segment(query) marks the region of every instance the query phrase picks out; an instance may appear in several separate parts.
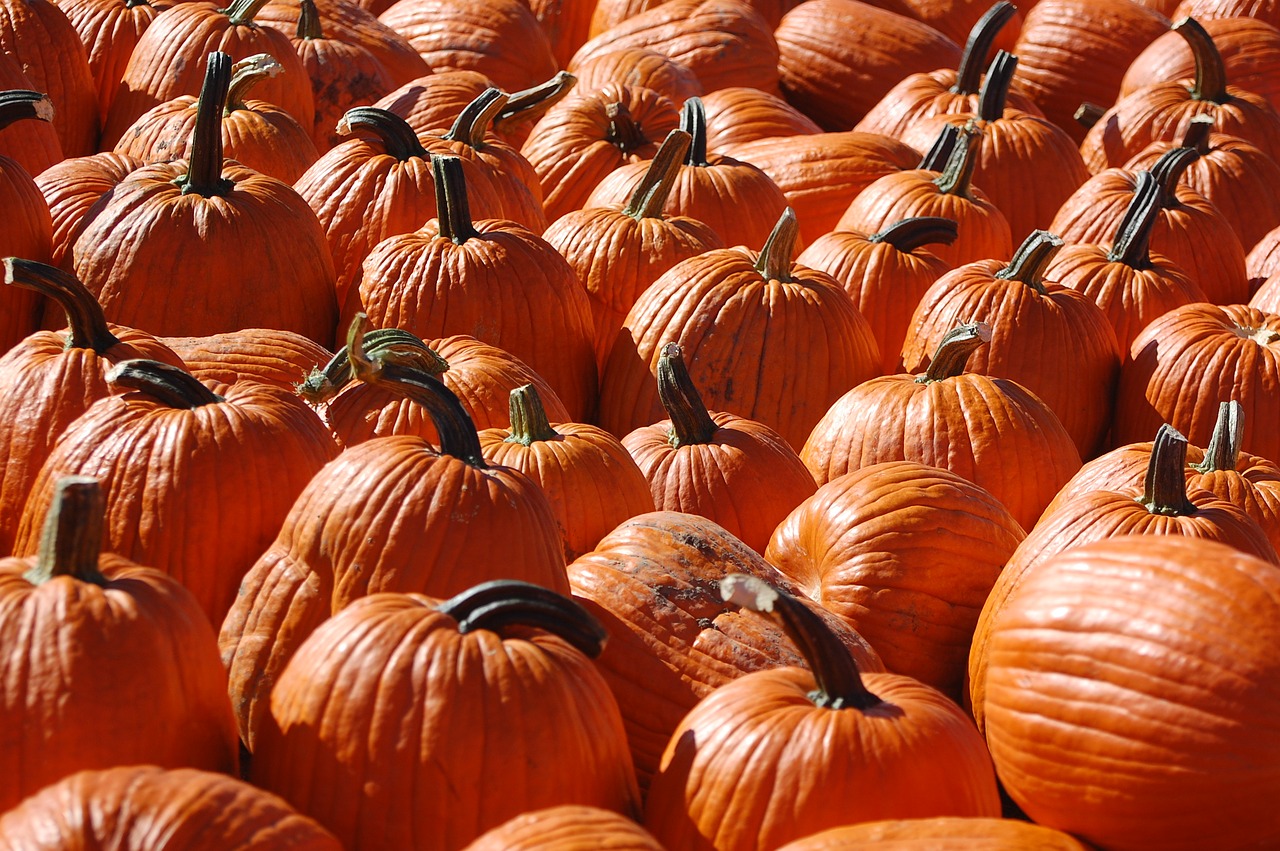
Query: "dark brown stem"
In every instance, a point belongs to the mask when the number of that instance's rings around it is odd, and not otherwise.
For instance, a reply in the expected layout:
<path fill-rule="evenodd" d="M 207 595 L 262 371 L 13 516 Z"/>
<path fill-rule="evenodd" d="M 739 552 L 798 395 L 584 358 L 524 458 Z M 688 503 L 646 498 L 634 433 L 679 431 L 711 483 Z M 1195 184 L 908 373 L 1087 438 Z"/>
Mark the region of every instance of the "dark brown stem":
<path fill-rule="evenodd" d="M 799 231 L 798 223 L 793 209 L 788 206 L 784 210 L 771 232 L 762 249 L 755 264 L 755 269 L 768 281 L 789 282 L 793 280 L 791 273 Z"/>
<path fill-rule="evenodd" d="M 495 124 L 519 118 L 523 120 L 531 120 L 536 116 L 542 114 L 569 94 L 577 83 L 577 77 L 562 69 L 546 82 L 511 94 L 506 104 L 495 119 Z"/>
<path fill-rule="evenodd" d="M 602 624 L 579 603 L 571 598 L 534 584 L 515 580 L 496 580 L 480 584 L 439 604 L 435 609 L 457 621 L 459 632 L 463 634 L 479 629 L 496 632 L 513 625 L 538 628 L 558 636 L 591 658 L 598 658 L 609 636 Z"/>
<path fill-rule="evenodd" d="M 1216 123 L 1213 116 L 1206 114 L 1198 114 L 1189 120 L 1186 132 L 1181 143 L 1181 147 L 1194 149 L 1201 157 L 1209 153 L 1209 139 Z"/>
<path fill-rule="evenodd" d="M 407 331 L 394 328 L 367 331 L 362 340 L 362 347 L 368 356 L 422 370 L 438 377 L 450 368 L 448 362 L 418 337 Z M 348 383 L 354 379 L 346 346 L 344 346 L 322 367 L 315 368 L 297 388 L 299 395 L 314 405 L 321 404 L 334 396 Z"/>
<path fill-rule="evenodd" d="M 296 35 L 297 39 L 310 40 L 324 39 L 324 35 L 320 16 L 315 4 L 314 0 L 300 0 L 300 9 Z"/>
<path fill-rule="evenodd" d="M 794 597 L 756 577 L 743 574 L 731 574 L 720 581 L 721 596 L 724 600 L 755 612 L 772 615 L 800 650 L 814 676 L 817 688 L 808 697 L 817 707 L 835 710 L 854 709 L 865 711 L 882 704 L 881 699 L 867 689 L 862 679 L 856 663 L 845 645 L 818 615 Z"/>
<path fill-rule="evenodd" d="M 982 71 L 995 39 L 999 32 L 1015 13 L 1016 8 L 1012 3 L 1003 0 L 995 4 L 975 23 L 970 32 L 957 71 L 957 80 L 950 90 L 953 94 L 970 95 L 979 93 Z"/>
<path fill-rule="evenodd" d="M 680 128 L 691 135 L 691 141 L 685 163 L 691 166 L 704 167 L 708 165 L 706 114 L 704 105 L 700 97 L 695 96 L 688 99 L 684 102 L 681 113 Z"/>
<path fill-rule="evenodd" d="M 235 0 L 232 4 L 223 11 L 233 25 L 247 25 L 252 24 L 253 19 L 263 6 L 265 6 L 268 0 Z"/>
<path fill-rule="evenodd" d="M 457 244 L 463 244 L 469 239 L 480 236 L 471 217 L 464 173 L 461 160 L 455 156 L 438 155 L 432 158 L 432 162 L 440 236 Z"/>
<path fill-rule="evenodd" d="M 955 377 L 962 374 L 970 356 L 977 348 L 991 340 L 991 331 L 989 326 L 979 321 L 958 326 L 947 333 L 940 342 L 925 373 L 914 379 L 918 383 L 930 383 Z"/>
<path fill-rule="evenodd" d="M 101 307 L 95 296 L 74 276 L 52 266 L 34 261 L 10 257 L 3 260 L 5 284 L 35 291 L 55 301 L 65 312 L 69 328 L 66 345 L 67 349 L 91 349 L 100 356 L 121 342 L 111 331 Z"/>
<path fill-rule="evenodd" d="M 606 140 L 623 152 L 628 153 L 636 150 L 648 142 L 647 138 L 633 117 L 625 103 L 618 101 L 607 103 L 605 109 L 608 126 L 606 133 Z"/>
<path fill-rule="evenodd" d="M 461 111 L 448 133 L 442 138 L 452 141 L 459 141 L 476 150 L 483 149 L 485 136 L 495 119 L 509 101 L 509 95 L 495 87 L 489 87 L 479 95 Z"/>
<path fill-rule="evenodd" d="M 1231 98 L 1227 91 L 1227 85 L 1225 63 L 1211 36 L 1194 18 L 1186 17 L 1173 24 L 1172 30 L 1178 33 L 1189 45 L 1195 61 L 1196 74 L 1191 94 L 1192 99 L 1220 104 L 1228 103 Z"/>
<path fill-rule="evenodd" d="M 663 142 L 641 181 L 622 212 L 638 221 L 647 218 L 660 218 L 691 142 L 690 133 L 674 128 Z"/>
<path fill-rule="evenodd" d="M 126 388 L 147 394 L 170 408 L 194 410 L 199 407 L 224 401 L 222 397 L 216 394 L 187 371 L 179 367 L 147 359 L 130 359 L 119 363 L 106 373 L 105 378 L 109 385 L 119 388 Z"/>
<path fill-rule="evenodd" d="M 232 60 L 228 54 L 217 51 L 209 54 L 202 88 L 197 102 L 196 117 L 190 148 L 187 174 L 177 180 L 183 194 L 197 194 L 207 198 L 226 194 L 232 187 L 232 181 L 222 178 L 223 154 L 222 131 L 222 116 L 225 108 L 232 72 Z"/>
<path fill-rule="evenodd" d="M 959 126 L 948 123 L 943 126 L 930 148 L 925 154 L 917 168 L 941 173 L 945 168 L 948 161 L 951 157 L 960 136 L 961 130 Z"/>
<path fill-rule="evenodd" d="M 1152 230 L 1161 210 L 1161 188 L 1156 177 L 1150 172 L 1138 172 L 1134 195 L 1119 225 L 1112 249 L 1108 254 L 1108 261 L 1122 263 L 1134 269 L 1142 270 L 1149 266 L 1149 243 Z"/>
<path fill-rule="evenodd" d="M 1187 496 L 1185 471 L 1187 448 L 1187 439 L 1169 424 L 1164 424 L 1158 432 L 1153 445 L 1144 483 L 1143 495 L 1140 500 L 1151 513 L 1167 516 L 1184 516 L 1195 513 L 1196 509 Z"/>
<path fill-rule="evenodd" d="M 354 107 L 346 112 L 336 127 L 338 134 L 344 136 L 351 135 L 358 131 L 369 131 L 381 141 L 387 154 L 402 162 L 412 158 L 427 159 L 431 156 L 423 146 L 412 127 L 402 118 L 387 110 L 373 107 Z"/>
<path fill-rule="evenodd" d="M 1035 230 L 1019 247 L 1011 260 L 1010 264 L 996 273 L 995 277 L 1002 280 L 1018 281 L 1032 288 L 1042 295 L 1048 294 L 1043 282 L 1044 273 L 1051 261 L 1063 247 L 1065 243 L 1061 238 L 1045 230 Z"/>
<path fill-rule="evenodd" d="M 282 66 L 271 54 L 261 53 L 236 62 L 232 68 L 232 78 L 229 86 L 224 114 L 240 109 L 246 109 L 245 100 L 249 92 L 264 79 L 275 76 L 281 72 Z"/>
<path fill-rule="evenodd" d="M 687 369 L 681 347 L 675 342 L 664 344 L 657 368 L 657 381 L 659 398 L 672 423 L 669 442 L 674 448 L 690 445 L 709 444 L 718 429 Z"/>
<path fill-rule="evenodd" d="M 526 384 L 511 390 L 509 398 L 510 436 L 503 441 L 529 446 L 535 442 L 543 442 L 557 439 L 560 435 L 551 425 L 536 386 L 532 384 Z"/>
<path fill-rule="evenodd" d="M 40 585 L 57 577 L 65 576 L 100 586 L 108 584 L 98 567 L 105 529 L 105 498 L 98 480 L 83 476 L 65 476 L 57 480 L 53 499 L 46 517 L 35 565 L 23 576 L 32 585 Z"/>
<path fill-rule="evenodd" d="M 922 216 L 909 218 L 898 221 L 879 233 L 869 236 L 867 241 L 875 243 L 882 242 L 890 244 L 900 252 L 909 253 L 924 246 L 936 244 L 949 245 L 953 244 L 958 235 L 958 224 L 951 218 Z"/>
<path fill-rule="evenodd" d="M 955 146 L 940 176 L 933 181 L 943 194 L 969 198 L 972 176 L 978 160 L 977 148 L 982 136 L 982 128 L 971 120 L 965 127 L 961 128 Z"/>
<path fill-rule="evenodd" d="M 33 119 L 47 121 L 53 121 L 54 107 L 47 94 L 29 90 L 9 90 L 0 92 L 0 130 L 4 129 L 18 120 Z"/>
<path fill-rule="evenodd" d="M 1006 106 L 1008 93 L 1018 61 L 1017 57 L 1001 49 L 997 54 L 990 67 L 981 90 L 978 113 L 980 119 L 987 122 L 999 120 L 1003 116 Z"/>
<path fill-rule="evenodd" d="M 1181 206 L 1176 196 L 1176 189 L 1187 168 L 1199 158 L 1199 152 L 1193 147 L 1180 147 L 1171 149 L 1160 157 L 1150 170 L 1161 188 L 1161 207 L 1175 209 Z"/>
<path fill-rule="evenodd" d="M 1244 409 L 1237 400 L 1220 403 L 1215 426 L 1201 463 L 1189 466 L 1203 474 L 1236 470 L 1244 428 Z"/>
<path fill-rule="evenodd" d="M 1082 102 L 1077 108 L 1073 114 L 1073 119 L 1079 124 L 1087 130 L 1092 128 L 1102 117 L 1106 112 L 1105 108 L 1097 104 L 1089 102 Z"/>

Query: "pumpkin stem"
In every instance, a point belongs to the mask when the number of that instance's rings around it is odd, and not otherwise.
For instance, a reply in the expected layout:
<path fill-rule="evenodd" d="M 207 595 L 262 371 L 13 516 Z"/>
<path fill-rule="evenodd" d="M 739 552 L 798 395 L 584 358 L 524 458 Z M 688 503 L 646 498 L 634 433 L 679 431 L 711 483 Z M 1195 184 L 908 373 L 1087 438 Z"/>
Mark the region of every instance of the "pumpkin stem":
<path fill-rule="evenodd" d="M 872 243 L 886 243 L 903 253 L 909 253 L 921 247 L 934 244 L 951 245 L 958 236 L 958 226 L 955 220 L 944 217 L 921 216 L 906 218 L 867 238 Z"/>
<path fill-rule="evenodd" d="M 480 94 L 461 111 L 451 128 L 444 136 L 445 140 L 461 142 L 478 151 L 484 147 L 484 138 L 493 122 L 509 101 L 509 95 L 495 87 L 489 87 Z"/>
<path fill-rule="evenodd" d="M 516 580 L 505 579 L 485 582 L 440 603 L 436 610 L 456 620 L 459 632 L 463 634 L 479 629 L 497 632 L 510 625 L 535 627 L 557 635 L 590 658 L 597 658 L 604 649 L 608 634 L 602 624 L 576 600 L 534 584 Z"/>
<path fill-rule="evenodd" d="M 698 167 L 704 167 L 708 165 L 706 114 L 704 105 L 700 97 L 695 96 L 687 99 L 682 106 L 680 124 L 680 128 L 691 135 L 691 141 L 685 164 Z"/>
<path fill-rule="evenodd" d="M 40 585 L 62 575 L 103 587 L 108 583 L 97 567 L 105 530 L 105 498 L 98 480 L 85 476 L 65 476 L 57 480 L 51 505 L 45 521 L 35 565 L 23 577 L 33 585 Z"/>
<path fill-rule="evenodd" d="M 978 347 L 991 341 L 991 328 L 985 323 L 975 322 L 958 326 L 947 333 L 940 342 L 925 372 L 915 379 L 916 383 L 926 384 L 955 377 L 962 374 L 970 356 Z"/>
<path fill-rule="evenodd" d="M 1200 157 L 1199 151 L 1191 147 L 1179 147 L 1171 149 L 1161 156 L 1150 169 L 1161 189 L 1160 198 L 1162 208 L 1175 209 L 1181 206 L 1176 194 L 1177 187 L 1187 168 Z"/>
<path fill-rule="evenodd" d="M 1045 271 L 1052 260 L 1063 247 L 1065 243 L 1060 237 L 1045 230 L 1035 230 L 1018 248 L 1008 266 L 995 273 L 996 279 L 1018 281 L 1030 287 L 1043 296 L 1047 294 L 1043 281 Z"/>
<path fill-rule="evenodd" d="M 1189 465 L 1202 474 L 1224 471 L 1235 471 L 1243 437 L 1244 423 L 1244 409 L 1237 400 L 1220 403 L 1215 426 L 1201 463 Z"/>
<path fill-rule="evenodd" d="M 314 40 L 323 39 L 324 35 L 320 16 L 314 0 L 300 0 L 300 7 L 298 23 L 296 31 L 296 38 L 303 40 Z"/>
<path fill-rule="evenodd" d="M 933 181 L 943 194 L 969 198 L 972 176 L 977 164 L 977 148 L 983 133 L 982 128 L 971 119 L 959 132 L 954 148 L 940 176 Z"/>
<path fill-rule="evenodd" d="M 422 370 L 437 377 L 449 369 L 448 362 L 418 337 L 407 331 L 394 328 L 371 330 L 362 338 L 362 346 L 367 355 Z M 314 368 L 296 389 L 300 396 L 314 405 L 321 404 L 336 395 L 353 377 L 347 349 L 345 345 L 322 367 Z"/>
<path fill-rule="evenodd" d="M 1191 118 L 1188 123 L 1187 129 L 1180 146 L 1193 149 L 1201 156 L 1209 154 L 1209 139 L 1215 124 L 1214 116 L 1207 114 L 1199 114 Z"/>
<path fill-rule="evenodd" d="M 255 16 L 269 0 L 233 0 L 230 6 L 222 11 L 230 20 L 233 25 L 251 25 Z"/>
<path fill-rule="evenodd" d="M 370 358 L 362 344 L 369 322 L 366 314 L 358 313 L 349 328 L 346 348 L 353 374 L 357 379 L 419 404 L 426 410 L 439 436 L 441 453 L 456 458 L 477 469 L 487 469 L 481 450 L 477 431 L 471 418 L 455 394 L 436 377 L 424 371 L 381 358 Z"/>
<path fill-rule="evenodd" d="M 196 109 L 196 117 L 190 149 L 187 174 L 176 181 L 183 195 L 195 193 L 207 198 L 226 194 L 233 186 L 232 181 L 222 178 L 223 150 L 221 117 L 224 111 L 232 73 L 232 59 L 227 53 L 217 51 L 209 54 L 204 78 Z"/>
<path fill-rule="evenodd" d="M 1097 104 L 1089 102 L 1082 102 L 1077 108 L 1073 114 L 1073 119 L 1079 124 L 1087 130 L 1092 128 L 1102 117 L 1106 112 L 1105 108 Z"/>
<path fill-rule="evenodd" d="M 541 84 L 510 94 L 505 106 L 501 110 L 493 122 L 497 124 L 517 118 L 532 120 L 536 116 L 544 113 L 552 106 L 569 94 L 576 84 L 577 78 L 569 72 L 560 70 L 551 79 Z"/>
<path fill-rule="evenodd" d="M 661 218 L 680 167 L 690 145 L 691 137 L 687 132 L 674 128 L 662 143 L 639 185 L 634 192 L 622 212 L 638 221 L 647 218 Z"/>
<path fill-rule="evenodd" d="M 979 93 L 982 71 L 995 39 L 999 32 L 1015 13 L 1016 7 L 1006 0 L 1002 0 L 989 8 L 987 12 L 975 23 L 970 32 L 957 71 L 957 79 L 950 92 L 960 95 L 970 95 Z"/>
<path fill-rule="evenodd" d="M 1145 505 L 1151 513 L 1167 516 L 1186 516 L 1196 512 L 1196 508 L 1187 497 L 1185 472 L 1187 448 L 1187 438 L 1166 422 L 1159 430 L 1155 439 L 1144 481 L 1144 492 L 1139 501 Z"/>
<path fill-rule="evenodd" d="M 1107 257 L 1108 261 L 1122 263 L 1134 269 L 1142 270 L 1149 266 L 1149 248 L 1150 236 L 1161 209 L 1161 188 L 1157 178 L 1152 172 L 1138 172 L 1135 192 L 1117 230 L 1117 236 Z"/>
<path fill-rule="evenodd" d="M 461 160 L 455 156 L 439 155 L 432 158 L 432 163 L 440 236 L 460 245 L 469 239 L 478 237 L 481 233 L 475 228 L 470 212 L 465 177 Z"/>
<path fill-rule="evenodd" d="M 101 307 L 95 296 L 73 275 L 50 265 L 20 258 L 8 257 L 3 260 L 5 284 L 35 291 L 55 301 L 65 311 L 69 329 L 66 345 L 67 349 L 91 349 L 100 356 L 121 342 L 111 331 Z"/>
<path fill-rule="evenodd" d="M 270 54 L 263 53 L 254 55 L 235 63 L 232 67 L 232 76 L 228 91 L 224 114 L 228 114 L 235 110 L 246 108 L 245 99 L 249 91 L 263 80 L 278 75 L 282 70 L 281 64 Z"/>
<path fill-rule="evenodd" d="M 532 384 L 526 384 L 511 390 L 509 400 L 510 436 L 503 441 L 529 446 L 535 442 L 544 442 L 554 440 L 560 436 L 550 423 L 536 386 Z"/>
<path fill-rule="evenodd" d="M 170 407 L 194 410 L 199 407 L 224 401 L 223 397 L 216 394 L 190 373 L 179 367 L 147 359 L 131 359 L 120 362 L 106 373 L 105 380 L 114 388 L 126 388 L 145 393 Z"/>
<path fill-rule="evenodd" d="M 996 121 L 1003 117 L 1006 106 L 1009 90 L 1019 57 L 1001 49 L 997 54 L 989 69 L 981 90 L 978 112 L 979 119 L 987 122 Z"/>
<path fill-rule="evenodd" d="M 788 205 L 784 210 L 771 232 L 762 249 L 755 264 L 755 268 L 767 281 L 792 282 L 791 270 L 799 237 L 798 223 L 793 209 Z"/>
<path fill-rule="evenodd" d="M 851 708 L 865 711 L 882 704 L 882 700 L 865 687 L 856 663 L 847 648 L 818 615 L 794 597 L 756 577 L 743 574 L 731 574 L 720 581 L 721 599 L 755 612 L 772 615 L 796 645 L 807 662 L 814 676 L 817 687 L 808 697 L 817 707 L 838 710 Z"/>
<path fill-rule="evenodd" d="M 19 120 L 32 119 L 52 121 L 54 113 L 54 107 L 47 94 L 30 90 L 10 90 L 0 92 L 0 131 Z"/>
<path fill-rule="evenodd" d="M 411 158 L 428 159 L 430 155 L 423 146 L 412 127 L 402 118 L 387 110 L 374 107 L 354 107 L 346 112 L 337 125 L 336 130 L 339 135 L 348 136 L 360 131 L 369 131 L 381 141 L 387 154 L 405 163 Z"/>
<path fill-rule="evenodd" d="M 1190 17 L 1185 17 L 1172 25 L 1171 29 L 1179 34 L 1188 43 L 1194 58 L 1196 71 L 1194 84 L 1190 91 L 1192 100 L 1211 102 L 1218 105 L 1228 103 L 1232 99 L 1227 90 L 1226 69 L 1222 56 L 1212 38 L 1199 22 Z"/>
<path fill-rule="evenodd" d="M 917 169 L 942 173 L 954 150 L 961 131 L 957 125 L 948 123 L 943 126 L 930 148 L 925 154 Z"/>
<path fill-rule="evenodd" d="M 657 370 L 657 381 L 659 398 L 672 423 L 668 441 L 674 449 L 687 445 L 703 445 L 711 443 L 714 435 L 719 428 L 709 413 L 697 387 L 693 382 L 683 358 L 682 348 L 675 342 L 664 344 L 659 360 Z"/>
<path fill-rule="evenodd" d="M 605 139 L 624 153 L 629 153 L 638 149 L 647 142 L 647 138 L 635 120 L 626 104 L 620 101 L 616 101 L 606 104 L 605 110 L 608 126 Z"/>

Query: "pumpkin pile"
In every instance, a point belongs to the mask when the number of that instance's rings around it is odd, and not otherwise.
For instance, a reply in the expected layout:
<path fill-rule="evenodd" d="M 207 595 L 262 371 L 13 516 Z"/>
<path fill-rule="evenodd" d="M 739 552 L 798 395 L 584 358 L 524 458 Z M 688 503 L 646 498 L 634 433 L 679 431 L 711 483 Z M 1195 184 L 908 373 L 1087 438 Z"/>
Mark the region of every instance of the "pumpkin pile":
<path fill-rule="evenodd" d="M 619 849 L 690 851 L 885 849 L 1235 849 L 1280 847 L 1280 4 L 1220 0 L 326 0 L 0 0 L 0 851 Z"/>

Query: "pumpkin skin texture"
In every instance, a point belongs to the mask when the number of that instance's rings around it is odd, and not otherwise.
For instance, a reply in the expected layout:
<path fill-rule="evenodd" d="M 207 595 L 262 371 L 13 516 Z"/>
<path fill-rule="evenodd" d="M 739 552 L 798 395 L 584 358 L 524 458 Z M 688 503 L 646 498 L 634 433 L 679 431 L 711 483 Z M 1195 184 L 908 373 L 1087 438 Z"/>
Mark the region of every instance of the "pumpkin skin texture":
<path fill-rule="evenodd" d="M 53 224 L 51 263 L 64 270 L 70 270 L 72 262 L 71 251 L 75 241 L 86 224 L 86 214 L 102 196 L 106 195 L 130 173 L 144 165 L 143 161 L 109 152 L 104 152 L 84 157 L 61 160 L 38 175 L 36 181 L 48 205 Z M 62 319 L 55 313 L 45 313 L 44 326 L 49 327 Z"/>
<path fill-rule="evenodd" d="M 418 594 L 375 594 L 356 602 L 326 621 L 301 647 L 271 693 L 271 715 L 250 768 L 253 782 L 277 793 L 330 828 L 351 851 L 394 848 L 409 851 L 462 847 L 485 831 L 525 811 L 561 804 L 583 804 L 631 814 L 639 808 L 639 796 L 617 704 L 579 641 L 566 640 L 557 625 L 515 613 L 509 626 L 459 613 L 451 604 Z M 590 620 L 580 607 L 563 597 L 560 606 L 573 607 Z"/>
<path fill-rule="evenodd" d="M 593 92 L 611 83 L 629 87 L 650 89 L 663 95 L 676 104 L 681 104 L 690 97 L 702 95 L 704 91 L 702 84 L 688 68 L 659 52 L 644 48 L 625 48 L 605 53 L 576 65 L 572 73 L 577 79 L 576 91 L 582 93 Z"/>
<path fill-rule="evenodd" d="M 36 176 L 64 159 L 57 131 L 50 121 L 42 121 L 37 124 L 22 121 L 14 125 L 0 128 L 0 156 L 7 157 L 15 161 L 25 169 L 29 176 Z M 13 54 L 0 50 L 0 92 L 19 91 L 34 91 L 35 85 L 25 72 L 21 64 Z"/>
<path fill-rule="evenodd" d="M 49 208 L 33 178 L 16 160 L 0 155 L 0 202 L 7 213 L 0 227 L 0 257 L 17 257 L 42 262 L 50 261 L 52 248 L 52 222 Z M 0 354 L 4 353 L 39 327 L 40 300 L 34 292 L 16 287 L 7 287 L 0 291 Z M 13 122 L 28 124 L 22 118 L 48 118 L 53 107 L 46 96 L 27 91 L 0 91 L 0 130 Z"/>
<path fill-rule="evenodd" d="M 466 847 L 463 851 L 664 851 L 663 847 L 645 830 L 629 818 L 608 810 L 577 805 L 564 805 L 526 813 L 488 831 Z"/>
<path fill-rule="evenodd" d="M 779 96 L 748 87 L 733 87 L 711 92 L 701 97 L 706 110 L 708 127 L 707 146 L 710 151 L 722 152 L 727 147 L 765 138 L 819 134 L 823 131 L 817 124 L 790 105 Z"/>
<path fill-rule="evenodd" d="M 305 379 L 312 369 L 330 359 L 332 353 L 310 339 L 297 333 L 270 329 L 244 329 L 239 331 L 196 337 L 168 337 L 161 340 L 176 353 L 191 374 L 204 383 L 229 385 L 242 380 L 258 381 L 292 391 Z"/>
<path fill-rule="evenodd" d="M 0 818 L 0 851 L 63 851 L 70 848 L 92 848 L 98 851 L 223 851 L 232 847 L 244 851 L 343 851 L 338 840 L 316 822 L 297 813 L 281 798 L 226 775 L 192 769 L 163 769 L 153 766 L 129 766 L 77 773 L 45 788 Z"/>
<path fill-rule="evenodd" d="M 785 845 L 777 851 L 1090 851 L 1087 847 L 1066 833 L 1015 819 L 937 817 L 939 818 L 868 822 L 827 830 Z"/>
<path fill-rule="evenodd" d="M 1280 734 L 1265 708 L 1280 699 L 1275 645 L 1280 639 L 1280 573 L 1271 565 L 1219 543 L 1171 537 L 1123 536 L 1062 552 L 1025 579 L 992 623 L 986 700 L 986 735 L 997 770 L 1009 794 L 1037 823 L 1067 831 L 1101 847 L 1120 849 L 1188 849 L 1201 847 L 1210 834 L 1215 848 L 1266 847 L 1280 841 L 1280 816 L 1274 807 Z"/>

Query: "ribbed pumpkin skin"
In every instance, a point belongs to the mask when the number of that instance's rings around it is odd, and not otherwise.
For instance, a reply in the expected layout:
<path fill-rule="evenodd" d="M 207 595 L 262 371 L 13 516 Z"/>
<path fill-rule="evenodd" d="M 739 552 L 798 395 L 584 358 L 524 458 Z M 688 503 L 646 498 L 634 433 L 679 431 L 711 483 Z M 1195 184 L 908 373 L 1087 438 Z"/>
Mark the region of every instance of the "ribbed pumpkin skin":
<path fill-rule="evenodd" d="M 727 146 L 771 137 L 791 137 L 822 133 L 821 128 L 811 119 L 805 116 L 778 96 L 750 87 L 731 87 L 710 92 L 702 98 L 706 113 L 708 127 L 707 146 L 710 151 L 721 152 Z"/>
<path fill-rule="evenodd" d="M 936 818 L 868 822 L 827 830 L 785 845 L 777 851 L 1088 851 L 1087 847 L 1066 833 L 1012 818 L 977 818 L 940 817 Z"/>
<path fill-rule="evenodd" d="M 53 223 L 51 263 L 67 271 L 72 265 L 72 247 L 86 224 L 86 214 L 101 197 L 109 192 L 131 172 L 143 166 L 143 162 L 132 157 L 123 157 L 112 152 L 104 152 L 84 157 L 61 160 L 40 174 L 36 180 L 49 208 Z M 45 327 L 60 327 L 63 318 L 56 309 L 45 316 Z"/>
<path fill-rule="evenodd" d="M 271 723 L 265 728 L 251 766 L 252 782 L 276 792 L 335 832 L 350 851 L 396 848 L 408 851 L 461 847 L 485 831 L 523 812 L 559 804 L 577 803 L 633 813 L 639 806 L 639 797 L 616 702 L 589 658 L 557 637 L 532 628 L 512 628 L 506 637 L 483 628 L 460 634 L 455 619 L 434 609 L 435 600 L 418 594 L 377 594 L 352 604 L 314 632 L 282 675 L 271 696 Z"/>
<path fill-rule="evenodd" d="M 958 71 L 951 67 L 907 76 L 894 86 L 856 125 L 856 130 L 905 140 L 918 127 L 927 124 L 935 128 L 929 144 L 937 134 L 937 119 L 952 114 L 975 115 L 981 102 L 977 93 L 963 94 L 952 91 L 958 80 Z M 1034 116 L 1043 117 L 1039 107 L 1026 94 L 1015 88 L 1008 92 L 1008 108 Z M 1004 40 L 1018 17 L 1017 12 L 996 41 Z M 921 151 L 928 150 L 929 145 L 917 146 Z M 962 37 L 956 44 L 965 43 Z"/>
<path fill-rule="evenodd" d="M 314 476 L 281 525 L 279 535 L 248 572 L 219 637 L 224 663 L 230 672 L 230 689 L 242 737 L 253 750 L 273 684 L 302 641 L 325 619 L 357 599 L 381 591 L 420 591 L 444 597 L 491 578 L 520 579 L 568 593 L 563 550 L 552 511 L 544 496 L 526 476 L 505 468 L 479 469 L 439 452 L 419 437 L 399 436 L 374 439 L 346 450 Z"/>
<path fill-rule="evenodd" d="M 1000 777 L 1012 797 L 1037 823 L 1067 831 L 1101 847 L 1120 849 L 1200 849 L 1209 835 L 1215 848 L 1268 847 L 1280 839 L 1280 816 L 1274 806 L 1280 736 L 1268 707 L 1275 705 L 1280 677 L 1274 648 L 1280 639 L 1280 575 L 1273 566 L 1214 542 L 1144 536 L 1116 538 L 1063 552 L 1024 581 L 993 624 L 986 700 L 987 740 Z"/>
<path fill-rule="evenodd" d="M 755 269 L 756 253 L 741 247 L 711 251 L 673 266 L 642 294 L 627 316 L 602 377 L 598 423 L 618 436 L 665 419 L 654 378 L 662 348 L 669 342 L 679 343 L 694 383 L 699 387 L 708 410 L 729 412 L 761 422 L 779 432 L 795 448 L 800 446 L 827 406 L 846 390 L 879 373 L 879 350 L 865 319 L 856 310 L 838 283 L 827 274 L 793 264 L 791 282 L 767 280 Z M 822 370 L 808 367 L 811 362 L 824 363 Z"/>
<path fill-rule="evenodd" d="M 889 669 L 915 678 L 959 700 L 972 636 L 982 605 L 1006 561 L 1026 534 L 1006 509 L 986 491 L 948 471 L 905 460 L 868 466 L 830 481 L 788 515 L 773 533 L 764 557 L 819 603 L 842 618 L 874 645 Z"/>
<path fill-rule="evenodd" d="M 0 155 L 0 202 L 6 212 L 0 227 L 0 257 L 16 257 L 49 263 L 52 250 L 52 222 L 48 206 L 33 179 L 16 161 Z M 7 351 L 38 328 L 42 306 L 36 293 L 14 287 L 3 287 L 0 291 L 0 355 Z"/>
<path fill-rule="evenodd" d="M 650 834 L 630 819 L 612 811 L 578 805 L 563 805 L 523 814 L 487 832 L 468 845 L 464 851 L 665 851 Z"/>
<path fill-rule="evenodd" d="M 293 392 L 313 369 L 324 365 L 333 355 L 328 350 L 308 338 L 297 333 L 263 328 L 257 328 L 198 337 L 167 337 L 162 339 L 180 358 L 190 372 L 203 382 L 214 384 L 230 384 L 247 379 L 274 385 Z"/>
<path fill-rule="evenodd" d="M 690 97 L 699 96 L 705 93 L 702 84 L 688 68 L 657 51 L 645 48 L 625 48 L 600 55 L 576 65 L 572 72 L 578 80 L 575 89 L 582 93 L 593 92 L 610 83 L 637 88 L 650 89 L 665 96 L 677 104 L 681 104 Z"/>
<path fill-rule="evenodd" d="M 33 177 L 65 159 L 57 131 L 51 123 L 44 121 L 20 121 L 5 128 L 0 128 L 0 155 L 15 160 Z M 21 63 L 15 55 L 0 50 L 0 91 L 23 90 L 27 91 L 36 90 L 36 85 L 25 72 Z"/>
<path fill-rule="evenodd" d="M 225 692 L 226 676 L 218 661 L 213 631 L 194 597 L 171 577 L 108 552 L 98 558 L 98 569 L 108 579 L 103 586 L 62 576 L 35 587 L 23 577 L 36 559 L 14 558 L 0 559 L 0 639 L 6 649 L 0 671 L 0 778 L 0 809 L 8 810 L 43 787 L 75 771 L 125 764 L 152 764 L 235 773 L 238 761 L 237 738 Z"/>
<path fill-rule="evenodd" d="M 295 812 L 283 799 L 223 774 L 192 769 L 163 769 L 153 766 L 129 766 L 77 773 L 45 788 L 0 818 L 0 851 L 64 851 L 71 848 L 91 848 L 103 851 L 224 851 L 232 847 L 241 851 L 343 851 L 336 838 L 316 822 Z"/>

